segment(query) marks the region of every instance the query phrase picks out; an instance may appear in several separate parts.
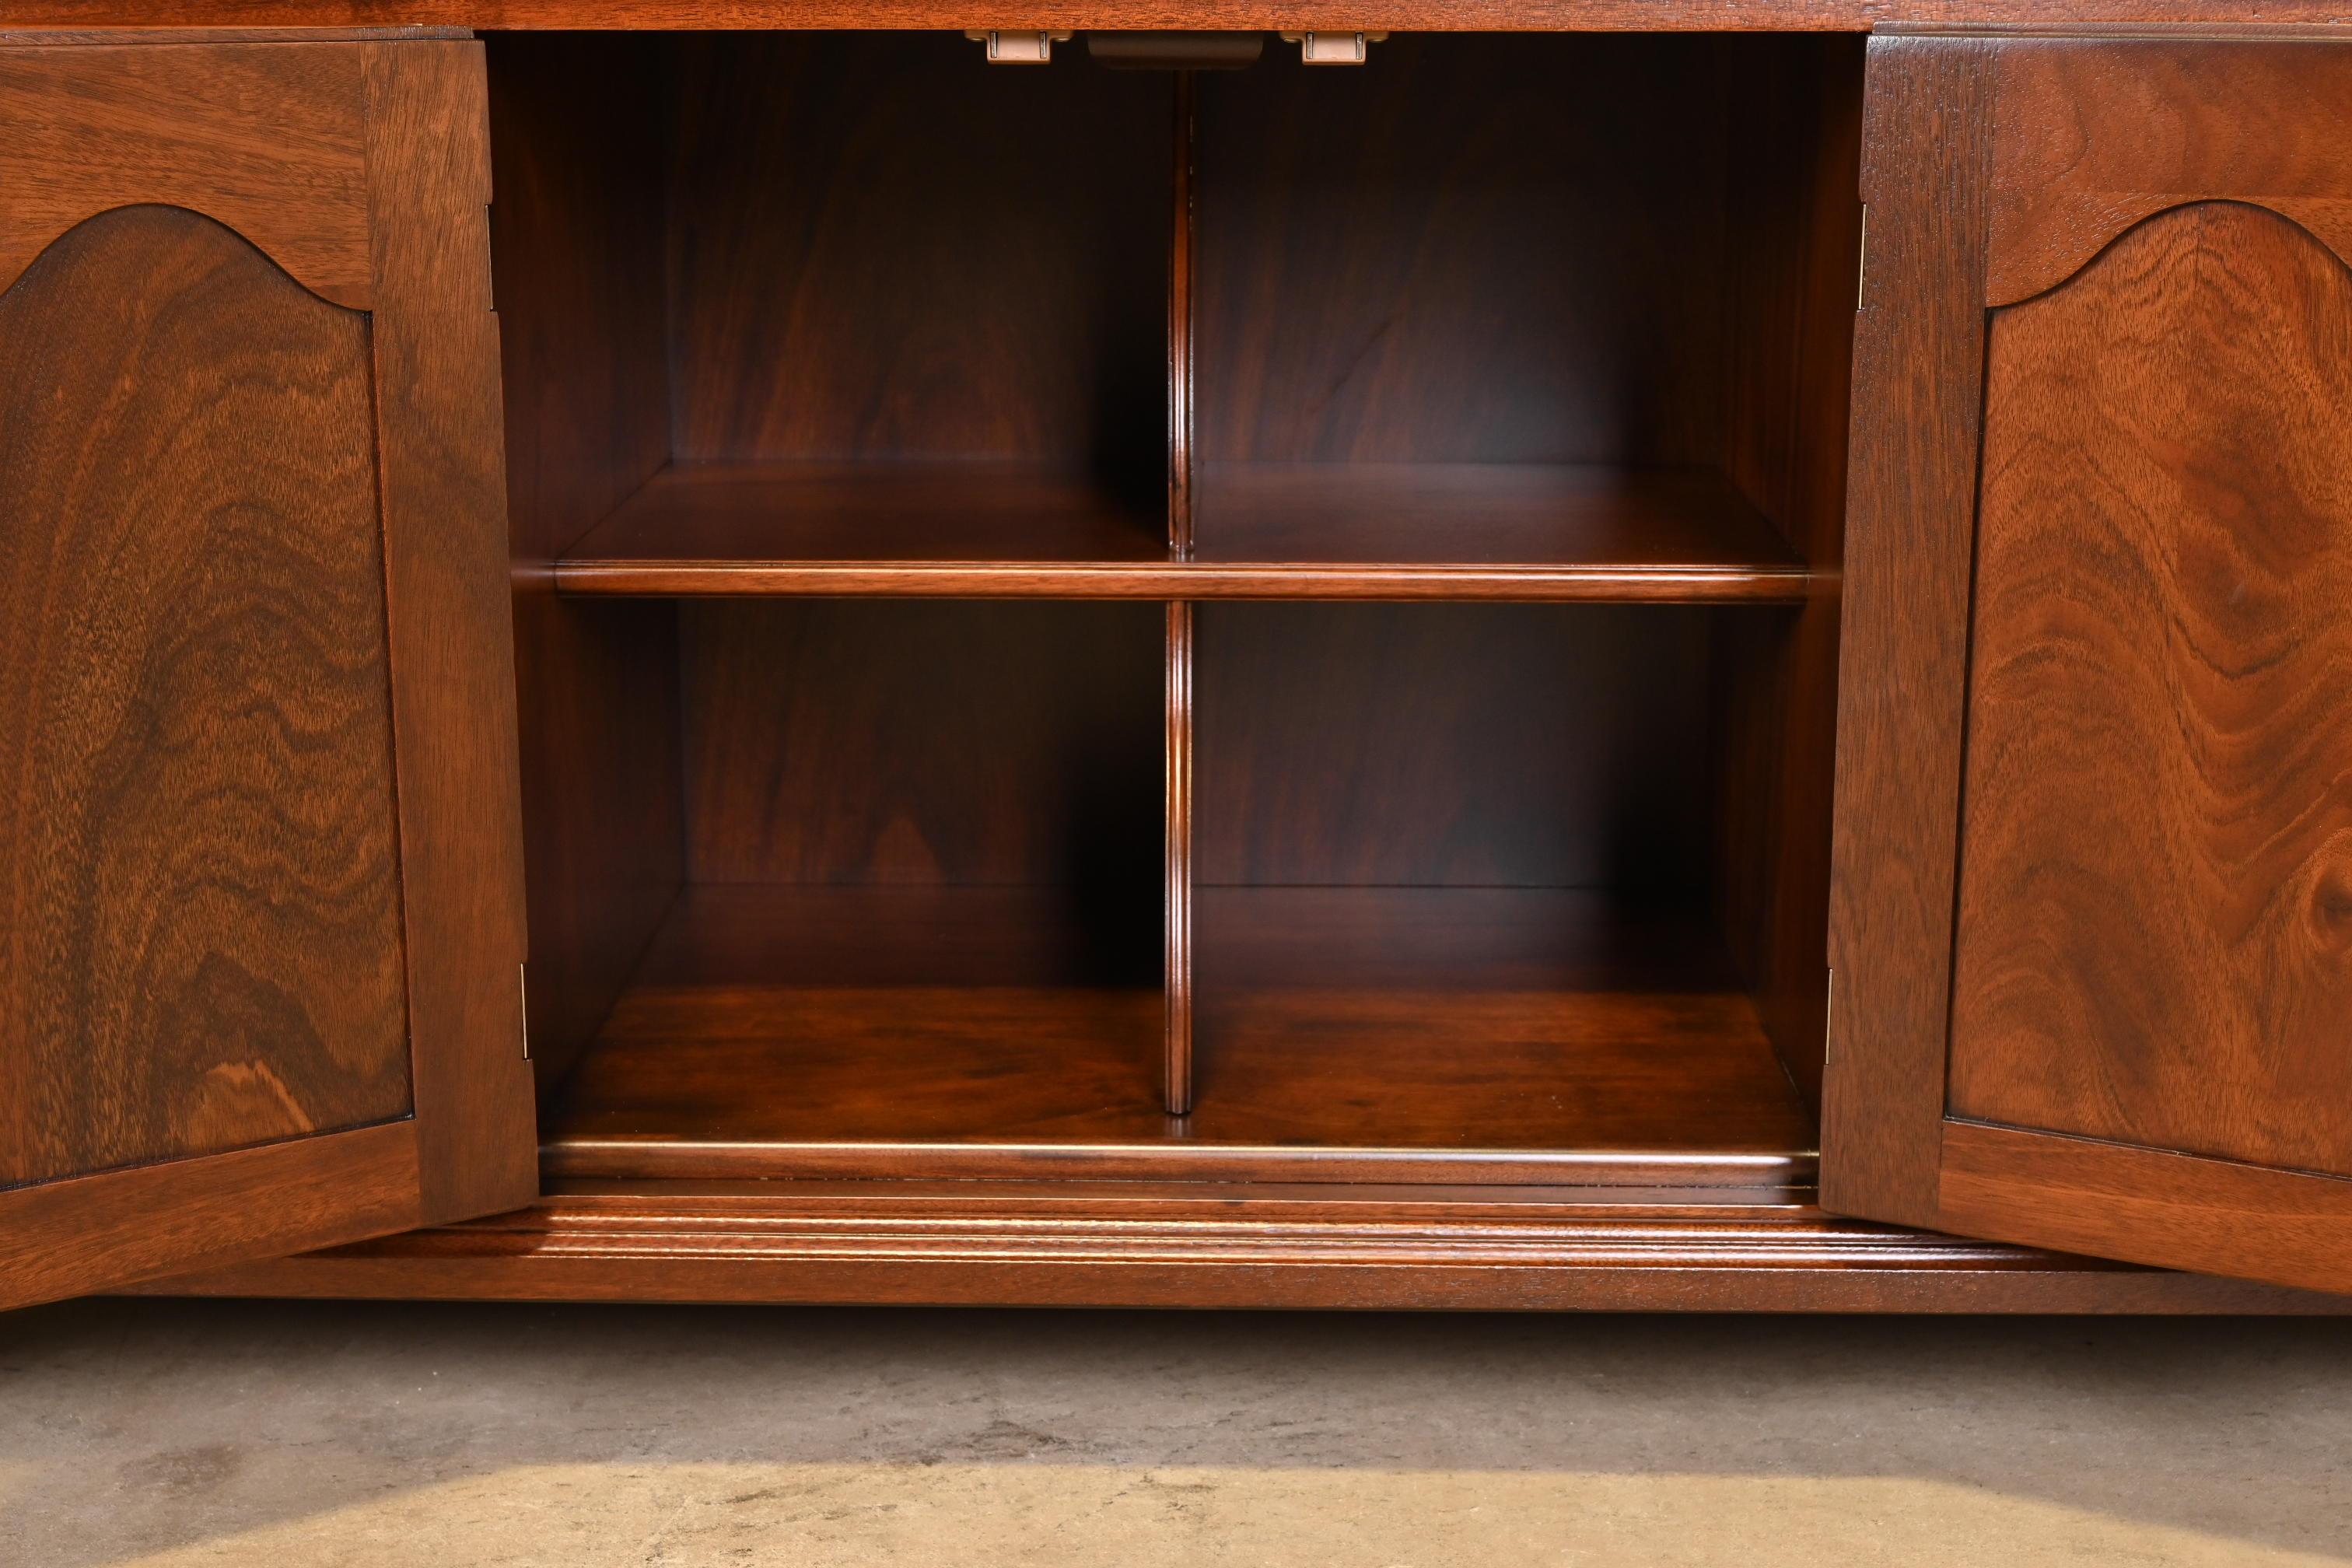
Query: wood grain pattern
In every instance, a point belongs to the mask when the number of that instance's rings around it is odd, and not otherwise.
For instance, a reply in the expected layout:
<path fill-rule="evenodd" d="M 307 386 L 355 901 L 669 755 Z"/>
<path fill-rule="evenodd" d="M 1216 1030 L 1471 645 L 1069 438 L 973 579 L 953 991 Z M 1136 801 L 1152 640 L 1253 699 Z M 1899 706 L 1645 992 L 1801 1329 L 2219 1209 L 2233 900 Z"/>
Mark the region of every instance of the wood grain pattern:
<path fill-rule="evenodd" d="M 1564 1186 L 1483 1189 L 1176 1182 L 867 1182 L 563 1184 L 525 1213 L 155 1285 L 158 1292 L 563 1300 L 794 1301 L 1254 1308 L 1803 1311 L 2341 1313 L 2347 1298 L 2146 1269 L 1829 1217 L 1801 1187 L 1742 1194 Z"/>
<path fill-rule="evenodd" d="M 1192 832 L 1195 767 L 1192 700 L 1196 611 L 1190 603 L 1177 602 L 1167 607 L 1167 654 L 1164 921 L 1165 924 L 1163 1107 L 1171 1117 L 1188 1114 L 1194 1099 L 1193 1004 L 1194 936 Z"/>
<path fill-rule="evenodd" d="M 1983 39 L 1900 37 L 1872 40 L 1865 110 L 1863 194 L 1871 216 L 1854 352 L 1828 952 L 1836 984 L 1824 1078 L 1822 1204 L 1832 1210 L 1924 1226 L 1937 1224 L 1937 1152 L 1943 1110 L 1951 928 L 1983 350 L 1982 289 L 1991 68 L 1999 46 Z"/>
<path fill-rule="evenodd" d="M 975 70 L 972 47 L 950 33 L 914 37 L 776 35 L 679 43 L 670 187 L 670 292 L 676 398 L 674 454 L 682 458 L 981 457 L 1055 462 L 1086 469 L 1139 502 L 1157 528 L 1164 505 L 1170 79 L 1163 76 L 1069 68 L 1025 73 Z"/>
<path fill-rule="evenodd" d="M 1990 335 L 1964 822 L 1952 1002 L 1949 1108 L 1958 1116 L 2300 1169 L 2352 1173 L 2352 273 L 2304 229 L 2259 207 L 2209 202 L 2141 223 L 2060 289 L 1995 315 Z"/>
<path fill-rule="evenodd" d="M 1719 118 L 1693 105 L 1721 102 L 1721 54 L 1671 38 L 1391 38 L 1370 70 L 1305 68 L 1289 50 L 1245 72 L 1204 74 L 1200 89 L 1199 456 L 1202 461 L 1702 464 L 1714 460 L 1718 432 L 1727 135 Z M 1204 499 L 1195 539 L 1204 555 L 1222 549 L 1216 510 Z"/>
<path fill-rule="evenodd" d="M 1707 837 L 1706 722 L 1710 612 L 1665 606 L 1211 605 L 1199 610 L 1195 879 L 1202 884 L 1622 887 L 1683 900 L 1702 882 Z"/>
<path fill-rule="evenodd" d="M 124 205 L 156 203 L 203 211 L 239 233 L 313 292 L 357 309 L 373 303 L 367 174 L 362 121 L 362 85 L 357 50 L 230 44 L 79 47 L 8 47 L 0 37 L 0 289 L 11 282 L 52 240 L 90 214 Z"/>
<path fill-rule="evenodd" d="M 594 1034 L 683 879 L 683 845 L 677 615 L 667 603 L 578 605 L 556 599 L 553 559 L 667 463 L 670 428 L 664 234 L 646 216 L 663 204 L 666 89 L 642 40 L 598 35 L 502 35 L 486 42 L 495 202 L 490 213 L 501 337 L 519 734 L 529 921 L 532 1062 L 542 1094 L 551 1089 Z"/>
<path fill-rule="evenodd" d="M 1818 1107 L 1825 1042 L 1827 909 L 1836 731 L 1840 601 L 1856 286 L 1862 259 L 1859 169 L 1864 45 L 1859 38 L 1788 37 L 1741 58 L 1729 112 L 1735 136 L 1729 221 L 1743 259 L 1730 284 L 1723 469 L 1811 569 L 1811 590 L 1795 614 L 1769 611 L 1718 616 L 1716 626 L 1717 900 L 1727 938 L 1755 994 L 1763 1025 L 1808 1100 Z"/>
<path fill-rule="evenodd" d="M 684 611 L 684 733 L 688 879 L 698 882 L 855 882 L 1032 885 L 1076 889 L 1118 932 L 1142 930 L 1142 973 L 1156 973 L 1160 914 L 1165 637 L 1160 610 L 1144 605 L 1025 605 L 817 600 L 694 604 Z"/>
<path fill-rule="evenodd" d="M 1707 468 L 1641 468 L 1605 464 L 1419 463 L 1209 463 L 1200 474 L 1201 562 L 1530 564 L 1684 579 L 1685 594 L 1695 597 L 1801 596 L 1809 575 L 1763 515 L 1717 472 Z"/>
<path fill-rule="evenodd" d="M 2001 51 L 1993 137 L 1994 180 L 1986 298 L 1994 306 L 2013 303 L 2054 286 L 2082 268 L 2120 231 L 2170 206 L 2200 199 L 2227 198 L 2257 203 L 2291 217 L 2352 265 L 2352 50 L 2234 41 L 2051 39 L 2009 44 Z"/>
<path fill-rule="evenodd" d="M 1616 1179 L 1706 1184 L 1779 1179 L 1811 1157 L 1810 1127 L 1713 940 L 1685 922 L 1624 920 L 1591 895 L 1405 889 L 1201 890 L 1200 1095 L 1189 1119 L 1167 1117 L 1160 1100 L 1157 988 L 1060 894 L 1044 889 L 698 888 L 683 900 L 551 1122 L 547 1163 L 560 1175 L 1005 1174 L 1057 1162 L 1076 1174 L 1200 1173 L 1204 1163 L 1256 1179 L 1308 1167 L 1332 1180 L 1384 1169 L 1443 1180 L 1538 1180 L 1552 1168 L 1615 1168 Z"/>
<path fill-rule="evenodd" d="M 1952 1121 L 1943 1131 L 1943 1195 L 1948 1225 L 2131 1260 L 2343 1293 L 2352 1283 L 2352 1183 L 2233 1163 Z"/>
<path fill-rule="evenodd" d="M 537 1190 L 531 1073 L 523 1054 L 522 973 L 526 932 L 497 321 L 491 307 L 487 206 L 491 191 L 482 47 L 469 42 L 356 44 L 366 88 L 367 163 L 376 310 L 373 319 L 378 487 L 382 497 L 411 1037 L 423 1215 L 428 1220 L 472 1216 L 526 1202 Z"/>
<path fill-rule="evenodd" d="M 289 1253 L 410 1229 L 427 1221 L 419 1206 L 418 1123 L 404 1120 L 224 1152 L 198 1160 L 132 1167 L 0 1194 L 0 1310 L 120 1287 L 167 1273 Z"/>
<path fill-rule="evenodd" d="M 411 1107 L 383 571 L 371 435 L 369 330 L 365 319 L 312 297 L 229 230 L 184 209 L 140 205 L 92 218 L 50 249 L 0 300 L 0 489 L 11 501 L 0 539 L 0 876 L 8 936 L 0 949 L 0 1187 L 202 1154 L 407 1115 Z"/>

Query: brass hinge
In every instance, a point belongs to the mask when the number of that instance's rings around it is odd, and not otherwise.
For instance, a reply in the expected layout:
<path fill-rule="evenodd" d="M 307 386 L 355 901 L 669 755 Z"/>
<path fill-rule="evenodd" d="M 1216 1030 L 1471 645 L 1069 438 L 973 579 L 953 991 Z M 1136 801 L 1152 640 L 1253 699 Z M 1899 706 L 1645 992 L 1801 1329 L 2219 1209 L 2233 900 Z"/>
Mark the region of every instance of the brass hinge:
<path fill-rule="evenodd" d="M 983 44 L 987 60 L 992 63 L 1025 64 L 1050 63 L 1053 43 L 1069 40 L 1072 35 L 1070 31 L 1008 30 L 966 30 L 965 37 Z"/>
<path fill-rule="evenodd" d="M 1865 203 L 1863 206 L 1857 263 L 1856 312 L 1860 312 L 1864 307 L 1869 205 Z"/>
<path fill-rule="evenodd" d="M 1361 64 L 1366 60 L 1369 43 L 1385 40 L 1388 36 L 1386 32 L 1284 32 L 1279 35 L 1283 41 L 1300 46 L 1302 61 L 1306 64 Z"/>
<path fill-rule="evenodd" d="M 520 1026 L 522 1058 L 527 1061 L 530 1059 L 528 1012 L 527 978 L 527 964 L 518 964 L 519 1011 Z"/>

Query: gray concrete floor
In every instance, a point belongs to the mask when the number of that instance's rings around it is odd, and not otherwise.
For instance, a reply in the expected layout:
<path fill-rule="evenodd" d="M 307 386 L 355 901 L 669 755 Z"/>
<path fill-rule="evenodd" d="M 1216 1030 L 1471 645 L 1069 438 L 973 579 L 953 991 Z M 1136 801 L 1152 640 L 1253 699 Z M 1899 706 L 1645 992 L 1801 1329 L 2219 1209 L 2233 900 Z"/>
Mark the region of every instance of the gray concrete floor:
<path fill-rule="evenodd" d="M 0 1317 L 0 1562 L 16 1564 L 1042 1564 L 1676 1565 L 2341 1563 L 2352 1557 L 2352 1322 L 1273 1316 L 473 1307 L 95 1301 Z"/>

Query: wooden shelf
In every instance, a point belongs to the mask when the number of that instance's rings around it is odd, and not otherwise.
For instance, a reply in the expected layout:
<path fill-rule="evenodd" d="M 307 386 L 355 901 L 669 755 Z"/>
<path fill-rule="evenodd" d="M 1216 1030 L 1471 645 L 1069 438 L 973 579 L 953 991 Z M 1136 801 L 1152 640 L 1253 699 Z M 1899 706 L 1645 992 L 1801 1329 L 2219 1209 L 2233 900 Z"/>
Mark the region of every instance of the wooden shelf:
<path fill-rule="evenodd" d="M 1139 508 L 1076 473 L 1024 464 L 959 461 L 783 462 L 671 465 L 657 474 L 556 563 L 556 586 L 561 593 L 650 596 L 826 594 L 1075 596 L 1087 580 L 1165 563 L 1164 521 L 1154 504 Z"/>
<path fill-rule="evenodd" d="M 1549 465 L 1214 465 L 1199 477 L 1196 558 L 1171 560 L 1160 517 L 1070 474 L 1020 465 L 970 462 L 690 464 L 664 469 L 556 563 L 555 585 L 562 594 L 646 596 L 812 595 L 1196 598 L 1475 598 L 1664 602 L 1797 601 L 1809 594 L 1813 577 L 1735 488 L 1714 472 Z"/>
<path fill-rule="evenodd" d="M 1488 1181 L 1741 1188 L 1784 1185 L 1811 1173 L 1812 1129 L 1711 935 L 1679 921 L 1628 922 L 1591 894 L 1408 889 L 1201 889 L 1200 1095 L 1191 1117 L 1169 1119 L 1159 1107 L 1160 984 L 1148 972 L 1157 935 L 1089 951 L 1083 921 L 1051 894 L 1025 890 L 703 887 L 686 893 L 546 1121 L 543 1163 L 550 1177 L 668 1179 L 867 1175 L 950 1179 L 1081 1173 L 1102 1179 Z"/>
<path fill-rule="evenodd" d="M 1347 573 L 1381 590 L 1354 596 L 1444 596 L 1653 601 L 1796 600 L 1806 597 L 1811 575 L 1761 513 L 1719 474 L 1711 470 L 1540 464 L 1205 464 L 1197 475 L 1194 571 L 1219 576 L 1251 573 L 1266 581 Z"/>

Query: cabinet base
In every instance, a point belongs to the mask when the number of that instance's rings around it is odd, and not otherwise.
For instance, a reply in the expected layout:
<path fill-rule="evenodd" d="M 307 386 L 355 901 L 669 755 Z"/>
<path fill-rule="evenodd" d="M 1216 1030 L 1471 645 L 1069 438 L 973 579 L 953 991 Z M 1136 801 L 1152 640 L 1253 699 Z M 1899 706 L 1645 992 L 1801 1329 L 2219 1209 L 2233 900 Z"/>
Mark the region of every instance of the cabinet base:
<path fill-rule="evenodd" d="M 1820 1212 L 1805 1190 L 1390 1187 L 1168 1183 L 869 1182 L 566 1184 L 516 1214 L 145 1286 L 146 1293 L 401 1299 L 1182 1308 L 1830 1311 L 1963 1313 L 2333 1313 L 2352 1310 L 2352 1299 L 2117 1265 L 1837 1218 Z"/>

